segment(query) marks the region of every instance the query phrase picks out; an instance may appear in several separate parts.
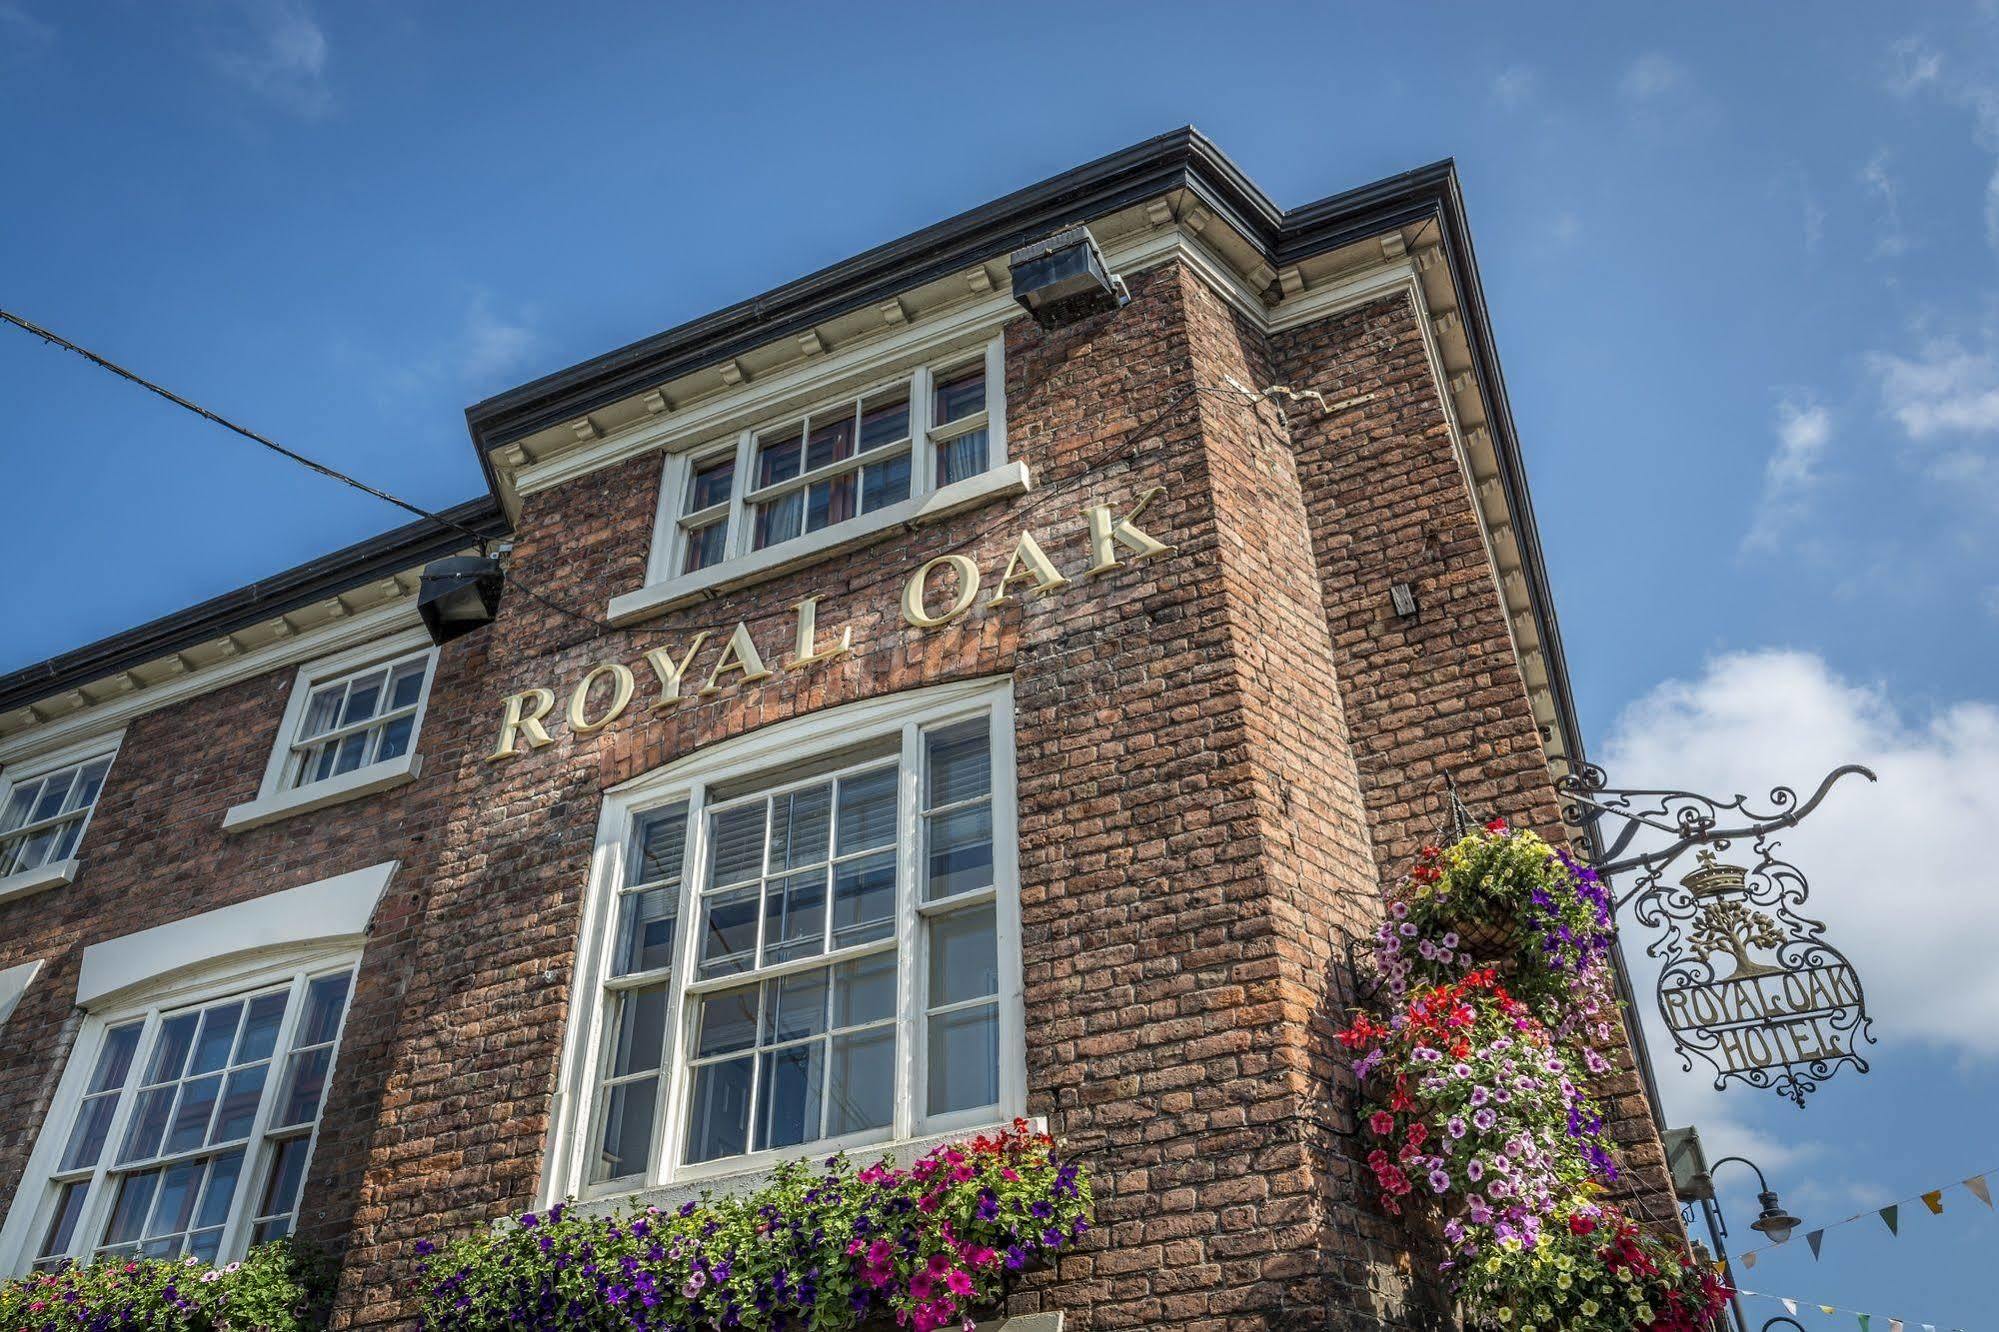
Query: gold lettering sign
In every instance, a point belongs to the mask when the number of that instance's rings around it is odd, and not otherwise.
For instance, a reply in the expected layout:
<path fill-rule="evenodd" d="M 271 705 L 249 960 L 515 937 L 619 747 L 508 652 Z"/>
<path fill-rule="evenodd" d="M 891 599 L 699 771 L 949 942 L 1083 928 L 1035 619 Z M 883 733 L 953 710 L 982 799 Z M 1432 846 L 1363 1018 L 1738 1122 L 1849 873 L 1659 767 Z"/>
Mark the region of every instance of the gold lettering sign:
<path fill-rule="evenodd" d="M 904 581 L 899 601 L 903 620 L 914 628 L 933 631 L 972 613 L 982 585 L 982 571 L 970 556 L 949 552 L 926 561 Z M 1083 575 L 1091 578 L 1172 553 L 1175 548 L 1144 531 L 1136 521 L 1164 489 L 1154 486 L 1121 516 L 1109 505 L 1091 505 L 1081 512 L 1088 532 L 1091 563 Z M 595 664 L 571 689 L 563 716 L 572 734 L 588 736 L 604 729 L 626 712 L 639 685 L 633 668 L 615 660 Z M 1045 596 L 1071 584 L 1031 531 L 1021 529 L 985 605 L 997 608 L 1031 596 Z M 553 743 L 545 722 L 557 706 L 554 690 L 534 686 L 504 699 L 499 738 L 487 761 L 506 760 Z M 707 698 L 733 685 L 757 685 L 774 675 L 746 622 L 738 622 L 728 633 L 694 696 Z M 792 656 L 779 662 L 785 672 L 800 671 L 853 653 L 853 626 L 822 632 L 818 616 L 819 594 L 793 604 Z M 682 645 L 650 648 L 641 659 L 659 685 L 649 710 L 669 711 L 687 698 L 694 660 L 715 634 L 700 629 Z M 955 585 L 945 600 L 946 581 Z"/>

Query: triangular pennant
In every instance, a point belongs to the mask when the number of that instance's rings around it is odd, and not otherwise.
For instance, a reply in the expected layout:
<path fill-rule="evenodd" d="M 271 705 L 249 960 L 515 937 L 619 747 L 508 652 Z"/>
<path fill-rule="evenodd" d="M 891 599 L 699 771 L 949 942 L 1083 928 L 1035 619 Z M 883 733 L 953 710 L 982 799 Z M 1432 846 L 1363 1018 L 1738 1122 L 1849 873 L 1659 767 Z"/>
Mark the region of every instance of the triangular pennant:
<path fill-rule="evenodd" d="M 1798 1308 L 1797 1302 L 1794 1299 L 1784 1298 L 1780 1300 L 1789 1315 L 1796 1315 Z"/>
<path fill-rule="evenodd" d="M 1861 1329 L 1866 1332 L 1871 1328 L 1871 1314 L 1860 1313 L 1856 1315 Z"/>
<path fill-rule="evenodd" d="M 1755 1251 L 1749 1251 L 1741 1254 L 1741 1260 L 1745 1270 L 1751 1270 L 1755 1265 L 1757 1254 Z"/>
<path fill-rule="evenodd" d="M 1942 1214 L 1943 1210 L 1942 1195 L 1942 1190 L 1932 1190 L 1921 1195 L 1921 1200 L 1932 1214 Z"/>
<path fill-rule="evenodd" d="M 1979 1175 L 1968 1178 L 1963 1181 L 1964 1185 L 1976 1198 L 1989 1207 L 1993 1206 L 1992 1198 L 1987 1179 L 1984 1175 Z"/>
<path fill-rule="evenodd" d="M 1819 1229 L 1808 1233 L 1806 1238 L 1815 1260 L 1819 1258 L 1825 1230 Z"/>
<path fill-rule="evenodd" d="M 1821 1304 L 1818 1307 L 1823 1314 L 1830 1316 L 1838 1312 L 1834 1306 Z"/>
<path fill-rule="evenodd" d="M 1888 1320 L 1890 1332 L 1903 1332 L 1904 1324 L 1902 1320 L 1892 1318 Z"/>
<path fill-rule="evenodd" d="M 1899 1204 L 1895 1204 L 1879 1209 L 1879 1215 L 1892 1234 L 1899 1235 Z"/>

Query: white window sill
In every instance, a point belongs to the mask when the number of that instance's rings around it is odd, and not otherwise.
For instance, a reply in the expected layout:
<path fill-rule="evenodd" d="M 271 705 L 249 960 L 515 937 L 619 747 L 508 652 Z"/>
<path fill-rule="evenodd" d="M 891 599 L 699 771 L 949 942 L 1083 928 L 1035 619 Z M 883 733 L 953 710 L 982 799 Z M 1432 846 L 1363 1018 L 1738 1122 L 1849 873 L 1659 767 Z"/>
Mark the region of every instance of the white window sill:
<path fill-rule="evenodd" d="M 30 896 L 55 887 L 67 885 L 74 881 L 81 869 L 81 861 L 72 858 L 0 877 L 0 903 Z"/>
<path fill-rule="evenodd" d="M 232 807 L 226 812 L 222 825 L 224 832 L 240 832 L 401 786 L 416 779 L 422 768 L 421 757 L 413 752 L 299 788 L 269 795 Z"/>
<path fill-rule="evenodd" d="M 743 1169 L 697 1175 L 667 1184 L 641 1187 L 569 1203 L 570 1210 L 589 1215 L 609 1215 L 635 1207 L 651 1206 L 667 1212 L 689 1201 L 699 1201 L 706 1196 L 736 1197 L 751 1193 L 771 1182 L 778 1165 L 791 1158 L 818 1162 L 833 1154 L 831 1149 L 806 1153 L 776 1152 L 758 1164 Z M 848 1149 L 849 1159 L 869 1164 L 891 1154 L 905 1168 L 935 1147 L 1009 1130 L 1011 1119 L 949 1131 Z M 1046 1122 L 1041 1116 L 1028 1118 L 1031 1131 L 1046 1132 Z"/>
<path fill-rule="evenodd" d="M 611 599 L 607 615 L 613 625 L 622 625 L 717 594 L 763 581 L 801 566 L 858 546 L 897 526 L 919 527 L 995 499 L 1027 493 L 1032 484 L 1025 463 L 1015 460 L 972 477 L 805 536 L 689 574 L 671 578 Z"/>

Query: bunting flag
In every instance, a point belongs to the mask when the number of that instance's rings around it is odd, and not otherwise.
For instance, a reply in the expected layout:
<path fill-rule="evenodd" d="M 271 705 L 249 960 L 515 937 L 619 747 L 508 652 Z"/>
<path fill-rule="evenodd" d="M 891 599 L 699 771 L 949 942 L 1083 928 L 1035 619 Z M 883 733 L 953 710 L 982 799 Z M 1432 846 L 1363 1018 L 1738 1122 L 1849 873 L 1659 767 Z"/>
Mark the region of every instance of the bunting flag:
<path fill-rule="evenodd" d="M 1862 1330 L 1872 1332 L 1873 1320 L 1880 1319 L 1886 1326 L 1887 1332 L 1905 1332 L 1909 1326 L 1916 1326 L 1923 1332 L 1938 1332 L 1936 1325 L 1926 1323 L 1912 1324 L 1903 1318 L 1849 1309 L 1843 1310 L 1829 1304 L 1815 1304 L 1821 1314 L 1830 1317 L 1844 1313 L 1853 1316 Z M 1802 1306 L 1798 1300 L 1738 1287 L 1735 1292 L 1738 1296 L 1770 1300 L 1781 1305 L 1788 1314 L 1795 1315 Z M 1949 1332 L 1964 1332 L 1959 1328 L 1953 1328 Z"/>
<path fill-rule="evenodd" d="M 1899 1204 L 1892 1204 L 1879 1210 L 1879 1215 L 1892 1234 L 1899 1235 Z"/>
<path fill-rule="evenodd" d="M 1944 1211 L 1941 1190 L 1933 1190 L 1920 1195 L 1921 1200 L 1931 1213 L 1939 1215 Z"/>
<path fill-rule="evenodd" d="M 1794 1316 L 1797 1313 L 1798 1307 L 1796 1300 L 1789 1298 L 1781 1298 L 1780 1301 L 1785 1308 L 1787 1313 Z"/>
<path fill-rule="evenodd" d="M 1825 1230 L 1821 1229 L 1807 1233 L 1807 1240 L 1815 1261 L 1819 1258 Z"/>
<path fill-rule="evenodd" d="M 1868 1332 L 1871 1326 L 1871 1315 L 1866 1313 L 1856 1314 L 1862 1332 Z"/>
<path fill-rule="evenodd" d="M 1746 1271 L 1754 1268 L 1756 1261 L 1756 1254 L 1753 1250 L 1743 1255 L 1743 1265 Z"/>
<path fill-rule="evenodd" d="M 1944 1196 L 1949 1186 L 1943 1186 L 1910 1196 L 1884 1207 L 1850 1216 L 1806 1233 L 1806 1238 L 1815 1259 L 1820 1259 L 1824 1235 L 1828 1230 L 1847 1225 L 1869 1216 L 1877 1216 L 1893 1235 L 1899 1237 L 1900 1208 L 1920 1201 L 1931 1215 L 1942 1215 L 1945 1210 Z M 1973 1174 L 1958 1181 L 1970 1194 L 1989 1208 L 1999 1209 L 1992 1196 L 1992 1178 L 1999 1170 L 1991 1170 Z M 1741 1265 L 1746 1269 L 1754 1266 L 1754 1256 L 1777 1246 L 1773 1244 L 1766 1244 L 1738 1255 Z"/>
<path fill-rule="evenodd" d="M 1902 1320 L 1891 1318 L 1888 1320 L 1890 1332 L 1903 1332 L 1904 1324 Z"/>
<path fill-rule="evenodd" d="M 1985 1175 L 1976 1175 L 1961 1181 L 1970 1193 L 1989 1208 L 1994 1205 Z"/>

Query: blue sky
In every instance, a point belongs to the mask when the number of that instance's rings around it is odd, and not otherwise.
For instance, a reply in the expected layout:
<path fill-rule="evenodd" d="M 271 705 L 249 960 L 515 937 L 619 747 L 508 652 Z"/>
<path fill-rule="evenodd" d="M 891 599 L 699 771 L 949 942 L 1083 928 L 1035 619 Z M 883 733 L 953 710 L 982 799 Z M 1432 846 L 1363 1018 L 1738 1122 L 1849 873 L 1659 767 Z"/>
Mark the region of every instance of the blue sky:
<path fill-rule="evenodd" d="M 1840 5 L 1636 11 L 1504 7 L 1046 6 L 565 7 L 255 0 L 146 4 L 0 0 L 0 300 L 295 446 L 432 506 L 469 498 L 480 485 L 461 410 L 482 396 L 702 313 L 1129 142 L 1190 121 L 1209 133 L 1282 203 L 1295 204 L 1447 155 L 1458 158 L 1589 737 L 1622 777 L 1732 790 L 1813 778 L 1846 758 L 1876 763 L 1883 784 L 1842 794 L 1794 841 L 1825 915 L 1868 979 L 1884 1038 L 1874 1074 L 1837 1077 L 1803 1114 L 1771 1097 L 1669 1079 L 1676 1117 L 1697 1116 L 1715 1141 L 1750 1145 L 1797 1208 L 1819 1221 L 1999 1165 L 1999 987 L 1989 957 L 1999 916 L 1984 840 L 1999 817 L 1999 682 L 1999 34 L 1991 10 Z M 395 524 L 396 512 L 316 479 L 9 330 L 0 339 L 0 450 L 11 486 L 0 542 L 0 670 L 43 658 Z M 1944 1217 L 1843 1227 L 1815 1265 L 1798 1244 L 1759 1263 L 1749 1286 L 1941 1325 L 1985 1326 L 1998 1218 L 1957 1190 Z M 1754 1202 L 1737 1189 L 1729 1209 L 1745 1227 Z"/>

